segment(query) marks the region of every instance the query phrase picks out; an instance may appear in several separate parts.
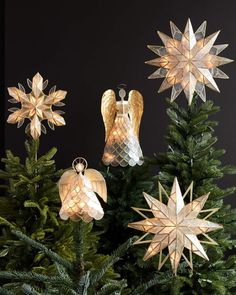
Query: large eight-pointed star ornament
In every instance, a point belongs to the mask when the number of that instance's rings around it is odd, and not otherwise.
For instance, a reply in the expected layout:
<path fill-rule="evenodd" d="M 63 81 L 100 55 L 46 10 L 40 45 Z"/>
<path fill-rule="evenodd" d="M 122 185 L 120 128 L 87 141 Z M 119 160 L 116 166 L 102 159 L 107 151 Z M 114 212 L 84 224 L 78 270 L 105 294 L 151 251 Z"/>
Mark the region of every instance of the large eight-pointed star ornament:
<path fill-rule="evenodd" d="M 173 272 L 176 276 L 178 266 L 182 255 L 191 268 L 193 268 L 192 257 L 192 252 L 207 260 L 209 259 L 201 243 L 216 244 L 206 233 L 223 227 L 206 219 L 219 209 L 218 208 L 201 210 L 208 198 L 209 194 L 204 195 L 192 201 L 192 194 L 193 182 L 183 196 L 181 193 L 177 178 L 175 178 L 170 196 L 166 192 L 163 187 L 159 184 L 160 201 L 145 193 L 144 196 L 150 208 L 151 209 L 132 208 L 146 219 L 137 222 L 131 223 L 127 226 L 141 231 L 146 232 L 142 237 L 135 242 L 135 244 L 150 243 L 143 260 L 146 260 L 160 252 L 158 269 L 161 268 L 168 258 L 170 259 Z M 169 254 L 162 260 L 162 250 L 167 247 Z M 184 198 L 190 193 L 190 202 L 186 206 L 184 203 Z M 162 194 L 163 192 L 168 199 L 168 202 L 166 206 L 162 201 Z M 202 212 L 207 212 L 205 217 L 202 219 L 196 217 Z M 196 237 L 201 234 L 208 240 L 201 241 Z M 145 212 L 151 212 L 155 217 L 150 218 L 145 215 Z M 189 259 L 184 253 L 184 248 L 189 249 Z M 148 234 L 152 234 L 154 235 L 152 239 L 145 239 Z"/>
<path fill-rule="evenodd" d="M 194 33 L 190 19 L 188 19 L 185 29 L 183 33 L 176 27 L 174 23 L 170 22 L 172 38 L 158 31 L 158 34 L 164 44 L 164 46 L 149 45 L 148 48 L 158 55 L 159 57 L 145 63 L 159 67 L 153 74 L 149 76 L 149 79 L 165 78 L 158 92 L 162 92 L 172 86 L 171 101 L 174 101 L 183 90 L 190 106 L 195 91 L 199 95 L 202 100 L 206 101 L 205 85 L 214 90 L 219 92 L 218 86 L 215 82 L 214 78 L 228 79 L 228 76 L 216 67 L 232 62 L 231 60 L 217 55 L 226 48 L 229 44 L 217 45 L 213 45 L 219 33 L 219 31 L 205 38 L 206 25 L 206 21 L 202 23 L 195 33 Z"/>
<path fill-rule="evenodd" d="M 12 108 L 8 109 L 13 113 L 8 116 L 7 122 L 13 124 L 17 123 L 18 128 L 22 126 L 26 118 L 31 121 L 26 127 L 26 133 L 30 133 L 33 138 L 36 139 L 41 135 L 41 131 L 46 134 L 46 128 L 41 122 L 46 119 L 49 127 L 54 131 L 54 125 L 59 126 L 65 125 L 65 121 L 61 114 L 65 113 L 59 110 L 53 111 L 51 106 L 62 106 L 65 104 L 61 102 L 65 97 L 67 92 L 62 90 L 56 90 L 55 86 L 51 88 L 47 96 L 43 91 L 47 86 L 48 80 L 43 81 L 42 77 L 38 72 L 33 78 L 31 82 L 28 78 L 27 83 L 29 87 L 32 91 L 27 95 L 24 88 L 21 84 L 17 84 L 19 88 L 15 87 L 9 87 L 8 89 L 9 95 L 13 98 L 9 100 L 12 103 L 21 103 L 21 109 L 16 108 Z"/>

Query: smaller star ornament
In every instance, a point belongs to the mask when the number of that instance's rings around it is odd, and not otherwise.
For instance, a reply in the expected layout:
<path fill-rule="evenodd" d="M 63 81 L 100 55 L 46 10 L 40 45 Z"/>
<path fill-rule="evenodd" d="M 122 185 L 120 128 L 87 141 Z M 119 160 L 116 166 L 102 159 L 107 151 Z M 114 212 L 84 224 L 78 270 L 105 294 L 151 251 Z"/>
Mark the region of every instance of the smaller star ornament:
<path fill-rule="evenodd" d="M 150 209 L 132 208 L 141 215 L 144 219 L 140 221 L 131 223 L 127 226 L 145 232 L 145 234 L 133 244 L 137 244 L 150 243 L 150 244 L 143 259 L 147 260 L 160 252 L 158 269 L 159 271 L 169 257 L 173 272 L 176 276 L 181 257 L 183 257 L 189 266 L 193 269 L 192 254 L 193 253 L 207 260 L 209 260 L 207 255 L 201 243 L 217 245 L 217 243 L 209 237 L 206 233 L 222 228 L 222 226 L 207 220 L 210 216 L 218 210 L 218 208 L 203 210 L 204 205 L 208 198 L 209 194 L 204 195 L 192 201 L 193 182 L 189 187 L 186 192 L 182 195 L 177 178 L 175 177 L 170 197 L 159 183 L 159 197 L 160 201 L 145 193 L 143 193 Z M 162 260 L 162 250 L 168 247 L 169 254 Z M 190 202 L 186 206 L 184 203 L 184 199 L 188 193 L 190 196 Z M 162 201 L 162 193 L 169 199 L 166 206 Z M 203 219 L 197 218 L 200 213 L 208 213 Z M 203 235 L 207 240 L 202 241 L 198 239 L 197 235 Z M 189 259 L 184 253 L 184 248 L 189 249 Z M 146 216 L 145 212 L 151 212 L 154 217 L 150 218 Z M 152 239 L 144 239 L 150 234 L 154 235 Z"/>
<path fill-rule="evenodd" d="M 53 111 L 51 106 L 62 106 L 65 104 L 61 102 L 65 97 L 68 92 L 61 90 L 56 90 L 56 86 L 51 88 L 48 95 L 42 91 L 47 87 L 48 80 L 43 81 L 42 77 L 38 72 L 33 78 L 31 82 L 28 78 L 27 81 L 28 86 L 32 91 L 28 94 L 26 93 L 24 88 L 21 84 L 17 84 L 19 88 L 15 87 L 8 87 L 8 93 L 13 98 L 8 101 L 14 103 L 20 103 L 22 108 L 10 108 L 9 111 L 13 113 L 8 116 L 7 122 L 11 124 L 17 124 L 18 128 L 22 126 L 25 120 L 29 118 L 30 122 L 26 127 L 25 132 L 30 134 L 35 140 L 40 137 L 41 131 L 46 134 L 46 129 L 42 122 L 43 120 L 47 120 L 49 127 L 54 131 L 54 125 L 59 126 L 65 125 L 65 119 L 61 116 L 64 112 L 57 110 Z"/>
<path fill-rule="evenodd" d="M 205 85 L 215 91 L 220 92 L 214 78 L 228 79 L 228 76 L 217 67 L 234 61 L 217 55 L 226 48 L 229 44 L 217 45 L 213 45 L 220 31 L 217 32 L 205 38 L 206 26 L 206 21 L 202 23 L 195 33 L 194 33 L 190 19 L 188 19 L 185 29 L 183 33 L 178 29 L 174 23 L 170 22 L 172 38 L 158 31 L 158 34 L 165 46 L 150 45 L 147 47 L 160 57 L 146 62 L 159 68 L 147 78 L 154 79 L 165 78 L 159 89 L 159 93 L 171 87 L 172 86 L 171 101 L 174 101 L 183 90 L 184 92 L 190 106 L 195 91 L 204 102 L 206 101 L 206 96 Z"/>

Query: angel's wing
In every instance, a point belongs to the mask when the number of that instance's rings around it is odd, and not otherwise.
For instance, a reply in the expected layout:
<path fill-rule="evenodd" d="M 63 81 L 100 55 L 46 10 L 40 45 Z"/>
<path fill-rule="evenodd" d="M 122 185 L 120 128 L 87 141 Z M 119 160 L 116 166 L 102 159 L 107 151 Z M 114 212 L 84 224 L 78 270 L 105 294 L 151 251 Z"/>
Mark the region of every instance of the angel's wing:
<path fill-rule="evenodd" d="M 93 190 L 106 202 L 107 202 L 107 189 L 105 180 L 101 173 L 94 169 L 87 169 L 84 171 L 84 175 L 88 178 L 92 185 Z"/>
<path fill-rule="evenodd" d="M 77 176 L 77 173 L 73 170 L 72 169 L 63 173 L 63 174 L 60 179 L 58 183 L 59 193 L 62 202 L 63 202 L 67 196 L 70 190 L 71 185 Z"/>
<path fill-rule="evenodd" d="M 116 98 L 115 93 L 114 91 L 109 89 L 110 90 L 105 91 L 102 97 L 101 107 L 101 111 L 105 127 L 105 141 L 107 141 L 108 137 L 114 122 L 116 111 Z"/>
<path fill-rule="evenodd" d="M 129 106 L 129 113 L 131 121 L 132 126 L 137 137 L 139 136 L 139 130 L 141 119 L 143 112 L 143 98 L 141 94 L 137 90 L 133 90 L 129 92 L 129 100 L 128 98 Z"/>

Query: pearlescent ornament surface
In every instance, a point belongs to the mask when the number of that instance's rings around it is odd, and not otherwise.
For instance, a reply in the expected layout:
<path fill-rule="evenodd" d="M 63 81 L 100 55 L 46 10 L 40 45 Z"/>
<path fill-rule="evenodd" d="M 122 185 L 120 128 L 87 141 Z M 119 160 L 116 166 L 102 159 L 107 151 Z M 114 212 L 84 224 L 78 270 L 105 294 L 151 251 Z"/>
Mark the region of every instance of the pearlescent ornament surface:
<path fill-rule="evenodd" d="M 15 87 L 9 87 L 8 92 L 12 99 L 8 100 L 12 103 L 21 103 L 21 108 L 12 108 L 8 109 L 13 113 L 8 116 L 7 122 L 13 124 L 17 124 L 18 128 L 22 126 L 26 118 L 31 121 L 26 127 L 25 131 L 31 135 L 35 139 L 40 138 L 41 132 L 46 133 L 46 129 L 42 122 L 43 120 L 47 120 L 49 127 L 54 131 L 54 125 L 59 126 L 65 125 L 65 119 L 60 115 L 65 113 L 59 110 L 52 111 L 52 106 L 62 106 L 65 104 L 61 102 L 65 97 L 68 92 L 61 90 L 56 90 L 55 86 L 51 88 L 48 95 L 42 91 L 47 87 L 48 82 L 46 79 L 44 82 L 42 77 L 38 72 L 33 78 L 31 82 L 28 78 L 27 83 L 29 87 L 32 91 L 28 95 L 25 91 L 24 87 L 20 84 L 18 84 L 19 88 Z"/>
<path fill-rule="evenodd" d="M 75 221 L 82 219 L 83 221 L 88 222 L 92 221 L 94 219 L 99 220 L 104 216 L 104 212 L 102 207 L 95 193 L 97 193 L 106 203 L 107 199 L 107 192 L 106 183 L 101 173 L 96 170 L 92 169 L 87 169 L 87 163 L 85 159 L 81 158 L 77 158 L 73 163 L 73 168 L 63 173 L 60 179 L 58 184 L 59 188 L 59 192 L 62 204 L 59 214 L 62 220 L 66 220 L 69 218 Z M 74 162 L 78 160 L 78 164 Z"/>
<path fill-rule="evenodd" d="M 205 85 L 214 90 L 219 92 L 219 89 L 214 79 L 215 78 L 227 79 L 229 77 L 217 67 L 232 62 L 231 60 L 217 55 L 226 48 L 229 44 L 218 45 L 214 45 L 216 39 L 220 31 L 217 32 L 205 38 L 206 26 L 206 21 L 202 23 L 195 33 L 194 33 L 190 19 L 188 19 L 185 29 L 183 33 L 178 29 L 174 23 L 170 22 L 172 38 L 158 31 L 158 34 L 165 46 L 150 45 L 147 47 L 159 56 L 159 57 L 145 63 L 159 67 L 153 74 L 149 76 L 149 79 L 154 79 L 165 78 L 162 83 L 158 92 L 162 92 L 172 86 L 171 101 L 174 101 L 183 90 L 190 106 L 194 93 L 195 91 L 203 101 L 206 101 L 206 96 Z"/>
<path fill-rule="evenodd" d="M 119 93 L 122 101 L 116 101 L 116 96 L 113 90 L 108 90 L 103 94 L 101 108 L 106 133 L 105 138 L 105 146 L 102 160 L 105 165 L 120 166 L 124 167 L 129 165 L 130 166 L 141 165 L 143 162 L 142 158 L 143 156 L 139 141 L 139 130 L 141 119 L 143 112 L 143 97 L 138 91 L 134 90 L 130 91 L 128 101 L 123 100 L 126 94 L 125 89 L 121 89 Z"/>
<path fill-rule="evenodd" d="M 132 208 L 146 219 L 136 222 L 130 223 L 128 226 L 146 233 L 134 243 L 137 244 L 149 243 L 149 246 L 144 257 L 144 261 L 159 253 L 160 252 L 158 269 L 160 269 L 169 257 L 173 272 L 176 276 L 178 267 L 181 257 L 185 259 L 189 266 L 193 269 L 192 257 L 192 253 L 196 254 L 204 259 L 209 260 L 207 255 L 201 243 L 218 244 L 205 233 L 222 228 L 222 226 L 207 220 L 218 208 L 202 210 L 203 207 L 208 198 L 209 194 L 204 195 L 192 201 L 192 196 L 193 182 L 188 188 L 184 195 L 182 195 L 177 178 L 175 177 L 170 197 L 159 183 L 159 197 L 160 201 L 145 193 L 144 196 L 150 209 Z M 184 198 L 190 193 L 190 202 L 186 206 L 184 203 Z M 168 254 L 162 261 L 162 251 L 166 248 L 168 248 Z M 162 202 L 163 193 L 167 197 L 168 201 L 167 205 Z M 198 239 L 197 235 L 203 235 L 207 240 L 202 241 Z M 188 259 L 184 253 L 184 248 L 189 249 L 189 257 Z M 198 215 L 204 212 L 205 216 L 203 219 L 198 218 Z M 145 214 L 150 211 L 154 217 L 150 218 Z M 149 234 L 153 235 L 152 239 L 145 239 Z"/>

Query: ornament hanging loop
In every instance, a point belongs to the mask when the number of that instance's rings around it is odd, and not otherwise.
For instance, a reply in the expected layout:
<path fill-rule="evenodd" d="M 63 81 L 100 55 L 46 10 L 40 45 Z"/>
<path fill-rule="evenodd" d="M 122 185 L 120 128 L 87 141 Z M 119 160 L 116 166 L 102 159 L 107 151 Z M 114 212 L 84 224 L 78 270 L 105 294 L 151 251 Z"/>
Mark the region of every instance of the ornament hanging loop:
<path fill-rule="evenodd" d="M 88 165 L 88 164 L 85 158 L 81 157 L 77 157 L 77 158 L 73 160 L 72 164 L 72 168 L 78 173 L 82 172 L 87 169 Z"/>

